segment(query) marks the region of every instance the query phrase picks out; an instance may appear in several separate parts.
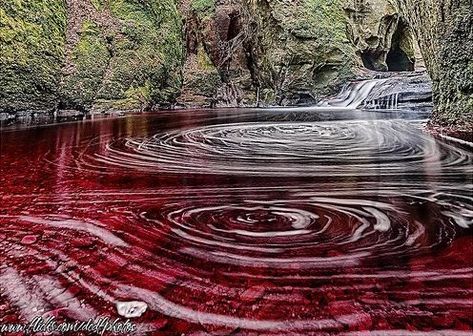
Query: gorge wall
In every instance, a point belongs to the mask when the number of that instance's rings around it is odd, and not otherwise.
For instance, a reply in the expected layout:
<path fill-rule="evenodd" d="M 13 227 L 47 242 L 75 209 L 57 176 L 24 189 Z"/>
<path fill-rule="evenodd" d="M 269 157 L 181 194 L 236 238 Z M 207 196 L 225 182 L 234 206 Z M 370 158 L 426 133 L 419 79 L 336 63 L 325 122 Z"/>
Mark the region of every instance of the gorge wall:
<path fill-rule="evenodd" d="M 62 0 L 45 0 L 43 1 L 2 1 L 0 8 L 0 112 L 13 112 L 37 110 L 46 111 L 54 109 L 58 104 L 60 71 L 64 56 L 65 36 L 67 17 L 66 9 Z"/>
<path fill-rule="evenodd" d="M 0 112 L 12 113 L 49 112 L 59 109 L 72 109 L 80 111 L 146 108 L 156 103 L 165 104 L 174 101 L 181 84 L 180 70 L 183 54 L 180 18 L 174 0 L 145 1 L 133 0 L 6 0 L 0 4 Z"/>
<path fill-rule="evenodd" d="M 7 0 L 0 5 L 0 113 L 15 114 L 67 110 L 99 112 L 110 110 L 149 109 L 161 106 L 199 107 L 204 106 L 292 105 L 312 104 L 323 96 L 334 93 L 349 79 L 373 76 L 370 71 L 412 71 L 421 58 L 414 39 L 418 40 L 433 82 L 436 104 L 435 121 L 461 124 L 472 118 L 472 13 L 470 0 L 288 0 L 59 0 Z"/>
<path fill-rule="evenodd" d="M 184 87 L 178 102 L 183 106 L 190 107 L 203 104 L 232 106 L 261 104 L 266 105 L 285 105 L 312 104 L 324 96 L 338 90 L 341 84 L 363 74 L 364 70 L 387 71 L 413 70 L 417 55 L 413 35 L 396 6 L 386 0 L 303 0 L 297 1 L 275 0 L 190 0 L 181 2 L 181 11 L 184 17 L 188 56 L 184 70 Z"/>
<path fill-rule="evenodd" d="M 158 1 L 122 0 L 11 0 L 2 3 L 0 14 L 0 81 L 0 113 L 51 112 L 57 110 L 68 110 L 100 112 L 108 110 L 145 109 L 176 104 L 182 107 L 310 104 L 335 91 L 344 83 L 362 73 L 364 55 L 376 55 L 377 66 L 373 70 L 388 70 L 387 58 L 400 18 L 395 8 L 385 0 L 356 1 L 340 0 L 182 0 L 177 3 L 173 0 Z"/>
<path fill-rule="evenodd" d="M 423 53 L 424 58 L 433 84 L 434 102 L 435 106 L 433 119 L 434 123 L 442 125 L 455 125 L 471 133 L 473 129 L 473 0 L 397 0 L 397 3 L 415 32 Z"/>
<path fill-rule="evenodd" d="M 354 76 L 357 69 L 361 64 L 355 53 L 355 47 L 347 40 L 343 1 L 339 0 L 303 0 L 295 2 L 280 0 L 243 0 L 239 1 L 225 0 L 193 0 L 181 3 L 181 10 L 184 16 L 188 57 L 184 69 L 184 85 L 182 94 L 178 102 L 185 106 L 194 106 L 195 102 L 229 106 L 261 104 L 282 105 L 313 102 L 341 83 Z"/>

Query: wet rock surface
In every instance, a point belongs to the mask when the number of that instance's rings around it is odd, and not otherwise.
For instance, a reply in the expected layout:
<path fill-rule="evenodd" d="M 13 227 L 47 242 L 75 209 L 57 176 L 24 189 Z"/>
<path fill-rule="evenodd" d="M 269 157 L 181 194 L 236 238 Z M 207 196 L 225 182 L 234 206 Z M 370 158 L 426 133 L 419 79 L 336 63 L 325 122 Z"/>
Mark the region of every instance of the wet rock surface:
<path fill-rule="evenodd" d="M 386 79 L 382 84 L 375 86 L 365 101 L 364 108 L 394 109 L 429 110 L 433 109 L 432 90 L 432 83 L 427 73 L 424 70 L 423 72 L 403 73 L 384 75 L 378 76 Z"/>

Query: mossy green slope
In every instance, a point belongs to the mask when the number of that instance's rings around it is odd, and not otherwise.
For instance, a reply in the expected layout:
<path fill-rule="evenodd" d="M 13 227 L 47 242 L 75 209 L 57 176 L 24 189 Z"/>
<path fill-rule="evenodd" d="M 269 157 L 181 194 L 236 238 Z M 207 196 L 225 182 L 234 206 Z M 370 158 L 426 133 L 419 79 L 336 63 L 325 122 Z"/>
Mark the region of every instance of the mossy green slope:
<path fill-rule="evenodd" d="M 110 61 L 110 55 L 105 38 L 101 34 L 100 29 L 96 23 L 87 20 L 82 23 L 82 27 L 80 33 L 80 39 L 74 49 L 72 55 L 71 61 L 73 69 L 70 74 L 65 74 L 62 81 L 61 88 L 61 101 L 63 106 L 72 109 L 80 109 L 85 110 L 91 108 L 96 98 L 98 91 L 102 85 L 103 77 Z"/>
<path fill-rule="evenodd" d="M 64 0 L 11 0 L 2 2 L 0 8 L 0 112 L 37 111 L 53 110 L 58 102 L 58 86 L 64 55 L 65 34 L 67 17 Z"/>
<path fill-rule="evenodd" d="M 66 107 L 82 109 L 124 109 L 143 108 L 173 102 L 179 90 L 181 83 L 180 71 L 183 60 L 183 49 L 181 33 L 181 21 L 175 3 L 171 0 L 140 1 L 136 0 L 118 0 L 114 1 L 96 0 L 93 3 L 95 11 L 91 21 L 83 21 L 77 44 L 74 46 L 69 60 L 71 71 L 64 76 L 62 91 L 62 98 Z"/>

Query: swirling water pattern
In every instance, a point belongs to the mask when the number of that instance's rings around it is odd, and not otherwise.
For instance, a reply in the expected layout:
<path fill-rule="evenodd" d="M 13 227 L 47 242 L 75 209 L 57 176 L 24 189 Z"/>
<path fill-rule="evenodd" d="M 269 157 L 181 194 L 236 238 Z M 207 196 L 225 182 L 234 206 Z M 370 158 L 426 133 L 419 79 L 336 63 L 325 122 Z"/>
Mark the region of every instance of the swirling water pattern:
<path fill-rule="evenodd" d="M 468 156 L 462 151 L 452 146 L 446 151 L 439 147 L 434 139 L 427 137 L 416 128 L 407 126 L 403 121 L 334 121 L 311 123 L 242 123 L 206 126 L 183 131 L 179 130 L 155 135 L 149 138 L 131 138 L 109 144 L 105 154 L 94 153 L 92 159 L 84 165 L 136 169 L 149 172 L 160 171 L 179 173 L 190 172 L 213 174 L 236 174 L 258 176 L 310 176 L 328 173 L 345 176 L 378 174 L 382 170 L 383 174 L 396 175 L 407 172 L 414 174 L 422 170 L 424 165 L 441 160 L 444 168 L 449 167 L 451 172 L 473 170 Z"/>
<path fill-rule="evenodd" d="M 172 112 L 3 132 L 1 137 L 0 279 L 1 321 L 27 321 L 41 314 L 83 320 L 100 315 L 117 316 L 116 301 L 144 300 L 149 308 L 136 322 L 142 335 L 332 335 L 470 335 L 473 327 L 472 304 L 473 285 L 472 234 L 473 208 L 472 153 L 466 149 L 434 138 L 422 131 L 419 121 L 381 119 L 382 115 L 360 120 L 325 120 L 322 112 L 312 115 L 235 110 L 231 111 Z"/>

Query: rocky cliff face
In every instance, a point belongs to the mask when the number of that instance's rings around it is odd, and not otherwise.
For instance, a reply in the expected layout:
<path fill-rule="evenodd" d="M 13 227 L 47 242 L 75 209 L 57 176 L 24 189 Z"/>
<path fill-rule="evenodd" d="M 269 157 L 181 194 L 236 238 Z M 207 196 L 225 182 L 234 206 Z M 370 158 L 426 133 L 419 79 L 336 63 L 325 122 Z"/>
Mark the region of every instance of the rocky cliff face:
<path fill-rule="evenodd" d="M 433 122 L 440 124 L 456 124 L 470 133 L 473 128 L 473 2 L 469 0 L 396 0 L 399 6 L 416 33 L 433 85 L 434 101 L 435 105 Z"/>
<path fill-rule="evenodd" d="M 438 122 L 465 124 L 472 119 L 473 101 L 473 58 L 472 5 L 470 0 L 211 0 L 118 0 L 16 0 L 1 2 L 0 11 L 0 113 L 65 110 L 96 111 L 151 108 L 155 106 L 177 104 L 184 107 L 310 104 L 335 91 L 345 82 L 366 70 L 387 71 L 413 70 L 418 57 L 414 36 L 418 39 L 434 84 L 435 118 Z"/>
<path fill-rule="evenodd" d="M 84 0 L 67 0 L 68 24 L 66 32 L 66 52 L 65 65 L 62 70 L 61 91 L 61 102 L 65 107 L 83 110 L 91 109 L 96 110 L 146 108 L 156 104 L 172 103 L 180 86 L 180 70 L 183 54 L 181 39 L 181 21 L 173 0 L 140 1 L 136 0 L 115 1 L 99 0 L 88 1 Z"/>
<path fill-rule="evenodd" d="M 364 65 L 374 70 L 389 70 L 391 46 L 396 43 L 407 65 L 412 59 L 412 47 L 405 30 L 399 29 L 402 21 L 396 9 L 385 0 L 182 0 L 177 4 L 172 0 L 122 0 L 118 1 L 96 0 L 27 1 L 20 0 L 2 4 L 0 34 L 2 53 L 0 57 L 2 88 L 0 95 L 0 112 L 72 110 L 97 112 L 114 109 L 146 109 L 158 105 L 178 104 L 184 107 L 310 104 L 335 91 L 346 81 L 356 76 Z"/>
<path fill-rule="evenodd" d="M 1 2 L 0 11 L 0 112 L 15 112 L 50 111 L 58 109 L 74 109 L 78 111 L 145 108 L 157 104 L 165 104 L 174 101 L 181 84 L 180 70 L 183 58 L 181 19 L 173 0 L 154 0 L 150 1 L 128 0 L 115 1 L 101 0 L 17 0 Z"/>
<path fill-rule="evenodd" d="M 410 71 L 414 70 L 416 61 L 416 44 L 412 32 L 405 19 L 399 12 L 398 8 L 392 4 L 389 0 L 353 0 L 347 2 L 345 8 L 348 20 L 348 36 L 355 47 L 366 68 L 377 71 Z"/>
<path fill-rule="evenodd" d="M 374 71 L 412 71 L 419 55 L 412 32 L 396 6 L 387 0 L 306 0 L 296 1 L 262 0 L 187 0 L 180 3 L 186 25 L 185 34 L 187 42 L 187 61 L 184 70 L 184 87 L 178 102 L 183 106 L 210 105 L 279 105 L 310 104 L 338 89 L 341 84 L 355 77 L 363 67 Z"/>
<path fill-rule="evenodd" d="M 22 0 L 15 1 L 2 1 L 0 5 L 0 112 L 37 111 L 49 111 L 55 109 L 58 104 L 60 72 L 64 57 L 66 24 L 67 18 L 66 9 L 62 0 L 38 0 L 34 1 Z"/>
<path fill-rule="evenodd" d="M 249 1 L 248 8 L 250 19 L 249 25 L 255 27 L 255 33 L 249 46 L 249 53 L 254 60 L 256 70 L 253 73 L 255 84 L 263 101 L 285 105 L 317 101 L 321 95 L 328 94 L 349 78 L 353 77 L 360 63 L 355 54 L 354 48 L 347 39 L 344 11 L 344 1 L 338 0 L 305 0 L 296 2 L 279 0 Z"/>
<path fill-rule="evenodd" d="M 180 4 L 186 20 L 186 35 L 188 56 L 184 72 L 184 89 L 179 101 L 184 105 L 205 101 L 209 104 L 227 105 L 274 104 L 283 105 L 313 102 L 323 94 L 327 94 L 343 82 L 352 77 L 361 63 L 356 56 L 354 47 L 347 38 L 346 31 L 343 1 L 317 0 L 286 1 L 280 0 L 228 0 L 216 1 L 195 0 Z M 204 80 L 208 85 L 201 85 Z"/>

